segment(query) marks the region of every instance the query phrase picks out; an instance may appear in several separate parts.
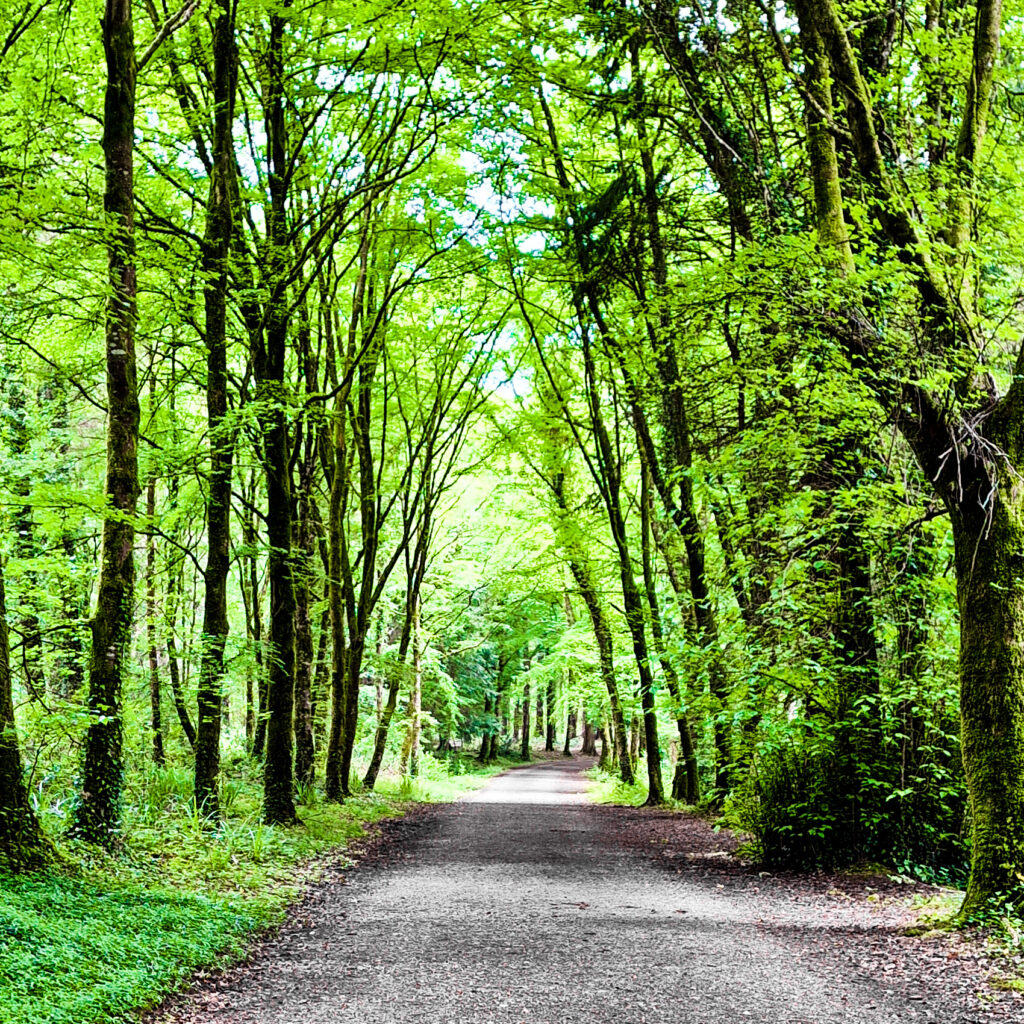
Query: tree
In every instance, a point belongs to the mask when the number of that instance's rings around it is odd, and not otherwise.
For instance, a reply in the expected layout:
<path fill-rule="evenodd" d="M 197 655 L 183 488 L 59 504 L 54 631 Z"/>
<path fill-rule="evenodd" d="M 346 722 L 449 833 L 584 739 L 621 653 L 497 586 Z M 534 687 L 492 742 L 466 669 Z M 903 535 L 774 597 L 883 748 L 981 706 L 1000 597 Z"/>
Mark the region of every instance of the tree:
<path fill-rule="evenodd" d="M 110 506 L 103 523 L 102 554 L 97 603 L 91 624 L 92 643 L 89 667 L 89 708 L 91 720 L 86 740 L 80 798 L 74 814 L 73 831 L 90 842 L 112 847 L 119 821 L 123 770 L 121 703 L 123 677 L 131 627 L 134 580 L 134 519 L 139 491 L 137 457 L 139 413 L 135 350 L 136 288 L 134 224 L 134 162 L 135 96 L 137 67 L 130 0 L 107 0 L 102 26 L 107 76 L 103 123 L 103 145 L 106 179 L 104 209 L 109 222 L 108 262 L 110 291 L 107 302 L 106 357 L 108 421 L 107 436 L 106 496 Z"/>
<path fill-rule="evenodd" d="M 207 561 L 204 573 L 205 593 L 203 627 L 203 647 L 198 688 L 198 708 L 195 753 L 195 805 L 209 815 L 217 815 L 217 777 L 220 765 L 221 693 L 225 644 L 229 629 L 227 594 L 229 571 L 231 493 L 234 437 L 227 415 L 228 384 L 227 335 L 229 256 L 234 230 L 230 180 L 235 176 L 235 154 L 232 134 L 237 70 L 234 18 L 230 0 L 219 0 L 213 39 L 213 87 L 214 121 L 212 158 L 203 259 L 205 277 L 204 296 L 207 355 L 207 413 L 210 442 L 210 466 L 206 499 Z"/>

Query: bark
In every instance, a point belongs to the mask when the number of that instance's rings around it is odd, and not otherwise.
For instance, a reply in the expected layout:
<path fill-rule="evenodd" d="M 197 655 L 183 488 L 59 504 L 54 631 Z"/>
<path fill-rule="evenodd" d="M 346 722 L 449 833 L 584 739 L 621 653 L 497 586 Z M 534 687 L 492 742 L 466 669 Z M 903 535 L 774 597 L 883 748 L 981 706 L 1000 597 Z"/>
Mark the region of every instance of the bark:
<path fill-rule="evenodd" d="M 641 507 L 642 521 L 641 534 L 643 575 L 650 616 L 652 640 L 673 703 L 681 754 L 672 783 L 672 798 L 693 805 L 699 802 L 699 773 L 691 725 L 684 706 L 682 688 L 674 666 L 667 653 L 660 606 L 658 598 L 651 551 L 651 503 L 649 473 L 645 470 L 642 480 Z"/>
<path fill-rule="evenodd" d="M 597 735 L 593 724 L 588 719 L 584 719 L 584 726 L 583 739 L 581 749 L 581 754 L 585 756 L 592 756 L 597 754 Z"/>
<path fill-rule="evenodd" d="M 242 520 L 243 544 L 246 550 L 245 560 L 247 580 L 243 580 L 243 594 L 247 594 L 247 628 L 253 649 L 256 678 L 256 711 L 251 753 L 253 758 L 258 761 L 264 757 L 268 711 L 268 677 L 264 660 L 262 605 L 258 576 L 256 549 L 258 537 L 255 513 L 246 510 Z M 255 480 L 249 491 L 254 501 L 256 496 Z"/>
<path fill-rule="evenodd" d="M 330 618 L 329 609 L 325 609 L 320 619 L 316 658 L 312 690 L 313 705 L 312 710 L 314 745 L 317 750 L 326 748 L 327 728 L 327 714 L 329 699 L 330 668 L 328 651 L 330 638 Z"/>
<path fill-rule="evenodd" d="M 168 669 L 173 701 L 179 722 L 190 748 L 194 750 L 196 742 L 196 731 L 191 719 L 183 693 L 183 689 L 180 677 L 178 654 L 174 637 L 172 624 L 167 637 L 166 643 L 168 655 Z"/>
<path fill-rule="evenodd" d="M 210 179 L 203 253 L 205 324 L 207 352 L 207 421 L 210 444 L 210 460 L 206 502 L 207 560 L 204 575 L 205 592 L 200 670 L 197 692 L 197 726 L 194 769 L 195 807 L 210 817 L 219 817 L 217 786 L 219 771 L 225 646 L 229 629 L 227 586 L 230 567 L 230 518 L 234 436 L 227 422 L 227 309 L 228 263 L 233 227 L 229 179 L 236 171 L 232 133 L 235 93 L 236 61 L 233 19 L 230 0 L 218 0 L 213 37 L 213 92 L 214 108 L 213 167 Z"/>
<path fill-rule="evenodd" d="M 289 432 L 287 416 L 288 395 L 284 384 L 289 327 L 286 260 L 289 242 L 287 218 L 288 176 L 287 130 L 285 120 L 283 51 L 287 20 L 281 13 L 271 15 L 266 64 L 266 111 L 269 199 L 267 214 L 267 262 L 265 273 L 268 293 L 264 352 L 256 352 L 257 397 L 263 409 L 263 453 L 267 493 L 268 574 L 270 583 L 269 658 L 263 816 L 268 823 L 290 824 L 296 821 L 293 792 L 293 702 L 295 667 L 295 600 L 292 559 L 292 506 Z"/>
<path fill-rule="evenodd" d="M 310 586 L 312 581 L 315 540 L 313 529 L 313 516 L 311 511 L 315 449 L 310 435 L 307 439 L 307 448 L 300 473 L 298 511 L 298 548 L 301 570 L 296 580 L 296 607 L 295 620 L 296 642 L 296 664 L 294 705 L 295 765 L 296 779 L 307 785 L 312 785 L 315 776 L 313 724 L 312 686 L 314 650 L 310 609 Z"/>
<path fill-rule="evenodd" d="M 356 619 L 353 577 L 345 530 L 345 520 L 350 488 L 351 457 L 348 432 L 350 384 L 340 388 L 336 397 L 332 427 L 333 464 L 327 524 L 328 559 L 328 606 L 330 615 L 332 648 L 331 673 L 331 718 L 326 761 L 325 786 L 328 799 L 339 800 L 349 794 L 349 773 L 352 746 L 349 741 L 350 724 L 354 731 L 355 722 L 350 712 L 353 705 L 358 709 L 359 664 L 355 671 L 356 693 L 350 694 L 353 677 L 351 666 Z M 348 358 L 355 359 L 356 337 L 366 300 L 367 279 L 369 271 L 369 229 L 364 223 L 359 255 L 359 269 L 354 289 L 348 337 Z M 360 470 L 366 475 L 367 438 L 360 449 Z M 372 518 L 372 509 L 361 503 L 361 510 Z M 374 497 L 371 492 L 366 498 L 371 505 Z M 364 579 L 368 567 L 364 564 Z"/>
<path fill-rule="evenodd" d="M 134 520 L 139 490 L 137 460 L 139 413 L 135 355 L 136 277 L 134 262 L 134 212 L 133 161 L 136 73 L 131 0 L 106 0 L 102 29 L 107 70 L 102 145 L 106 172 L 104 206 L 108 227 L 108 279 L 110 291 L 106 313 L 106 392 L 108 409 L 105 496 L 112 514 L 104 519 L 97 606 L 92 622 L 88 707 L 90 722 L 86 736 L 80 796 L 73 814 L 72 832 L 88 841 L 111 848 L 116 843 L 123 779 L 121 693 L 130 639 L 134 577 Z"/>
<path fill-rule="evenodd" d="M 420 605 L 418 597 L 413 607 L 412 626 L 413 674 L 411 691 L 408 704 L 408 728 L 401 755 L 400 774 L 404 777 L 407 773 L 415 778 L 419 773 L 419 754 L 421 727 L 422 699 L 422 653 L 420 635 Z"/>
<path fill-rule="evenodd" d="M 548 683 L 545 700 L 546 716 L 545 751 L 554 751 L 556 742 L 555 701 L 556 703 L 555 682 L 553 676 Z"/>
<path fill-rule="evenodd" d="M 524 761 L 531 761 L 531 704 L 530 685 L 527 680 L 523 685 L 522 716 L 520 735 L 520 759 Z"/>
<path fill-rule="evenodd" d="M 159 671 L 156 623 L 156 564 L 155 537 L 151 530 L 146 539 L 146 626 L 148 657 L 150 700 L 150 725 L 152 741 L 152 756 L 155 764 L 162 767 L 165 763 L 161 711 L 161 688 Z M 156 479 L 151 470 L 147 482 L 147 519 L 152 524 L 155 517 L 156 495 Z"/>
<path fill-rule="evenodd" d="M 0 565 L 0 867 L 10 871 L 30 871 L 44 868 L 54 860 L 54 851 L 44 834 L 32 809 L 24 779 L 13 704 L 9 637 L 7 624 L 3 573 Z"/>
<path fill-rule="evenodd" d="M 482 764 L 487 762 L 490 744 L 490 738 L 491 734 L 485 725 L 481 741 L 481 743 L 477 758 L 478 762 Z M 483 712 L 485 720 L 492 714 L 493 705 L 490 693 L 485 693 L 483 708 Z"/>
<path fill-rule="evenodd" d="M 343 521 L 348 484 L 348 456 L 345 429 L 343 400 L 340 396 L 335 409 L 333 429 L 334 464 L 330 491 L 327 528 L 329 556 L 328 595 L 331 635 L 331 674 L 330 693 L 331 709 L 325 775 L 325 789 L 328 800 L 341 800 L 347 789 L 347 782 L 342 773 L 345 718 L 348 701 L 346 689 L 349 676 L 347 669 L 347 619 L 344 599 L 343 580 L 347 559 L 344 549 L 344 530 Z"/>

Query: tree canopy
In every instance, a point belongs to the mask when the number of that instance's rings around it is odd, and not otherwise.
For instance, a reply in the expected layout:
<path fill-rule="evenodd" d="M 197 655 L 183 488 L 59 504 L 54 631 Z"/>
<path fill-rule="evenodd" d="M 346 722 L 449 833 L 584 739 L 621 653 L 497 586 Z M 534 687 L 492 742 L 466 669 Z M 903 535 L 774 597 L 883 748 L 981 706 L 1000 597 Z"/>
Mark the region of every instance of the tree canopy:
<path fill-rule="evenodd" d="M 13 868 L 46 862 L 63 832 L 116 850 L 135 779 L 155 765 L 190 765 L 194 813 L 213 823 L 223 816 L 224 763 L 262 764 L 264 820 L 288 825 L 316 787 L 338 802 L 389 773 L 415 776 L 472 743 L 481 761 L 546 747 L 593 754 L 654 803 L 713 804 L 767 865 L 833 866 L 870 858 L 922 877 L 966 884 L 965 920 L 1021 899 L 1024 858 L 1024 386 L 1019 11 L 996 0 L 967 4 L 733 0 L 710 6 L 624 0 L 404 3 L 189 0 L 174 10 L 154 0 L 22 0 L 0 12 L 0 366 L 0 482 L 5 520 L 0 633 L 0 859 Z"/>

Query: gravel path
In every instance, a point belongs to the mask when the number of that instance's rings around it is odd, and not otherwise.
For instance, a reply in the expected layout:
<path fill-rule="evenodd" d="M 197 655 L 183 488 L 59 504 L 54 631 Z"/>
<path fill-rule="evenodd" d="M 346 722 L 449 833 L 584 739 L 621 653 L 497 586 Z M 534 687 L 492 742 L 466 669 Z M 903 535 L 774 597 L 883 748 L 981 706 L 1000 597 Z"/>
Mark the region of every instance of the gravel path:
<path fill-rule="evenodd" d="M 657 852 L 639 846 L 645 811 L 588 805 L 578 759 L 511 771 L 461 802 L 405 819 L 375 854 L 341 883 L 325 884 L 294 928 L 266 946 L 251 962 L 158 1014 L 153 1020 L 213 1024 L 405 1024 L 554 1024 L 558 1022 L 710 1024 L 812 1024 L 938 1021 L 955 1024 L 991 1019 L 950 1003 L 948 995 L 888 977 L 876 946 L 857 942 L 858 917 L 837 922 L 833 905 L 823 909 L 754 873 L 717 875 L 698 867 L 726 855 L 707 846 L 722 842 L 700 822 L 703 849 L 667 851 L 684 865 L 665 871 L 665 838 L 645 838 Z M 885 927 L 895 913 L 884 902 L 870 910 Z M 998 1019 L 1024 1021 L 1017 1006 Z"/>

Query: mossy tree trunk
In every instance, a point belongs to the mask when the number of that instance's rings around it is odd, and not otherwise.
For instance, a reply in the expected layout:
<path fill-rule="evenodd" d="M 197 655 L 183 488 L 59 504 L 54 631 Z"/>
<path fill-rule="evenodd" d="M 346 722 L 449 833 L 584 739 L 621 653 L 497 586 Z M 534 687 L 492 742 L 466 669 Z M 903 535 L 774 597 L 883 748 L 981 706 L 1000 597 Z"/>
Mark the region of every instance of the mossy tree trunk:
<path fill-rule="evenodd" d="M 926 385 L 930 370 L 914 366 L 893 368 L 873 344 L 877 334 L 850 317 L 841 337 L 904 436 L 950 514 L 954 537 L 960 629 L 961 742 L 971 810 L 972 834 L 971 874 L 961 913 L 966 919 L 1010 900 L 1024 902 L 1024 560 L 1024 501 L 1020 469 L 1024 462 L 1024 347 L 1019 348 L 1011 384 L 1001 397 L 977 370 L 977 353 L 984 347 L 970 318 L 973 301 L 964 292 L 974 257 L 969 241 L 969 226 L 976 213 L 976 162 L 986 130 L 998 56 L 1002 11 L 1000 0 L 978 0 L 973 19 L 972 68 L 958 100 L 959 122 L 945 219 L 937 231 L 943 242 L 943 266 L 937 264 L 923 228 L 907 205 L 900 185 L 893 180 L 860 58 L 834 0 L 803 0 L 795 6 L 801 34 L 827 58 L 828 77 L 845 98 L 849 150 L 860 179 L 852 188 L 869 187 L 871 217 L 880 240 L 900 253 L 918 293 L 921 349 L 950 375 L 951 384 L 933 393 Z M 811 164 L 820 221 L 832 196 L 842 196 L 843 178 L 827 158 Z M 832 327 L 841 318 L 824 311 Z M 949 284 L 959 275 L 960 287 Z"/>
<path fill-rule="evenodd" d="M 1008 898 L 1021 905 L 1024 874 L 1024 634 L 1024 497 L 1016 471 L 1007 468 L 998 493 L 992 496 L 992 518 L 987 519 L 980 505 L 953 515 L 960 625 L 960 694 L 962 755 L 968 785 L 972 830 L 971 876 L 962 912 L 966 917 L 985 911 L 993 897 Z"/>
<path fill-rule="evenodd" d="M 106 172 L 104 202 L 108 231 L 108 287 L 105 347 L 107 408 L 105 499 L 110 513 L 104 518 L 97 605 L 93 620 L 88 692 L 89 725 L 86 736 L 80 795 L 72 817 L 72 832 L 85 840 L 109 847 L 116 843 L 123 781 L 121 697 L 133 613 L 135 516 L 139 491 L 137 457 L 139 417 L 135 348 L 136 296 L 133 167 L 136 73 L 131 0 L 107 0 L 102 25 L 107 70 L 102 147 Z"/>
<path fill-rule="evenodd" d="M 230 0 L 218 0 L 213 35 L 213 93 L 214 109 L 213 160 L 206 214 L 206 233 L 203 243 L 205 330 L 207 353 L 207 419 L 210 448 L 210 463 L 206 498 L 207 560 L 204 572 L 205 591 L 200 672 L 197 693 L 197 719 L 194 784 L 196 806 L 209 817 L 219 816 L 217 785 L 220 763 L 224 653 L 228 633 L 227 586 L 230 567 L 230 520 L 234 438 L 227 422 L 227 315 L 228 259 L 233 231 L 230 178 L 236 171 L 232 131 L 235 98 L 236 60 L 234 24 Z"/>

